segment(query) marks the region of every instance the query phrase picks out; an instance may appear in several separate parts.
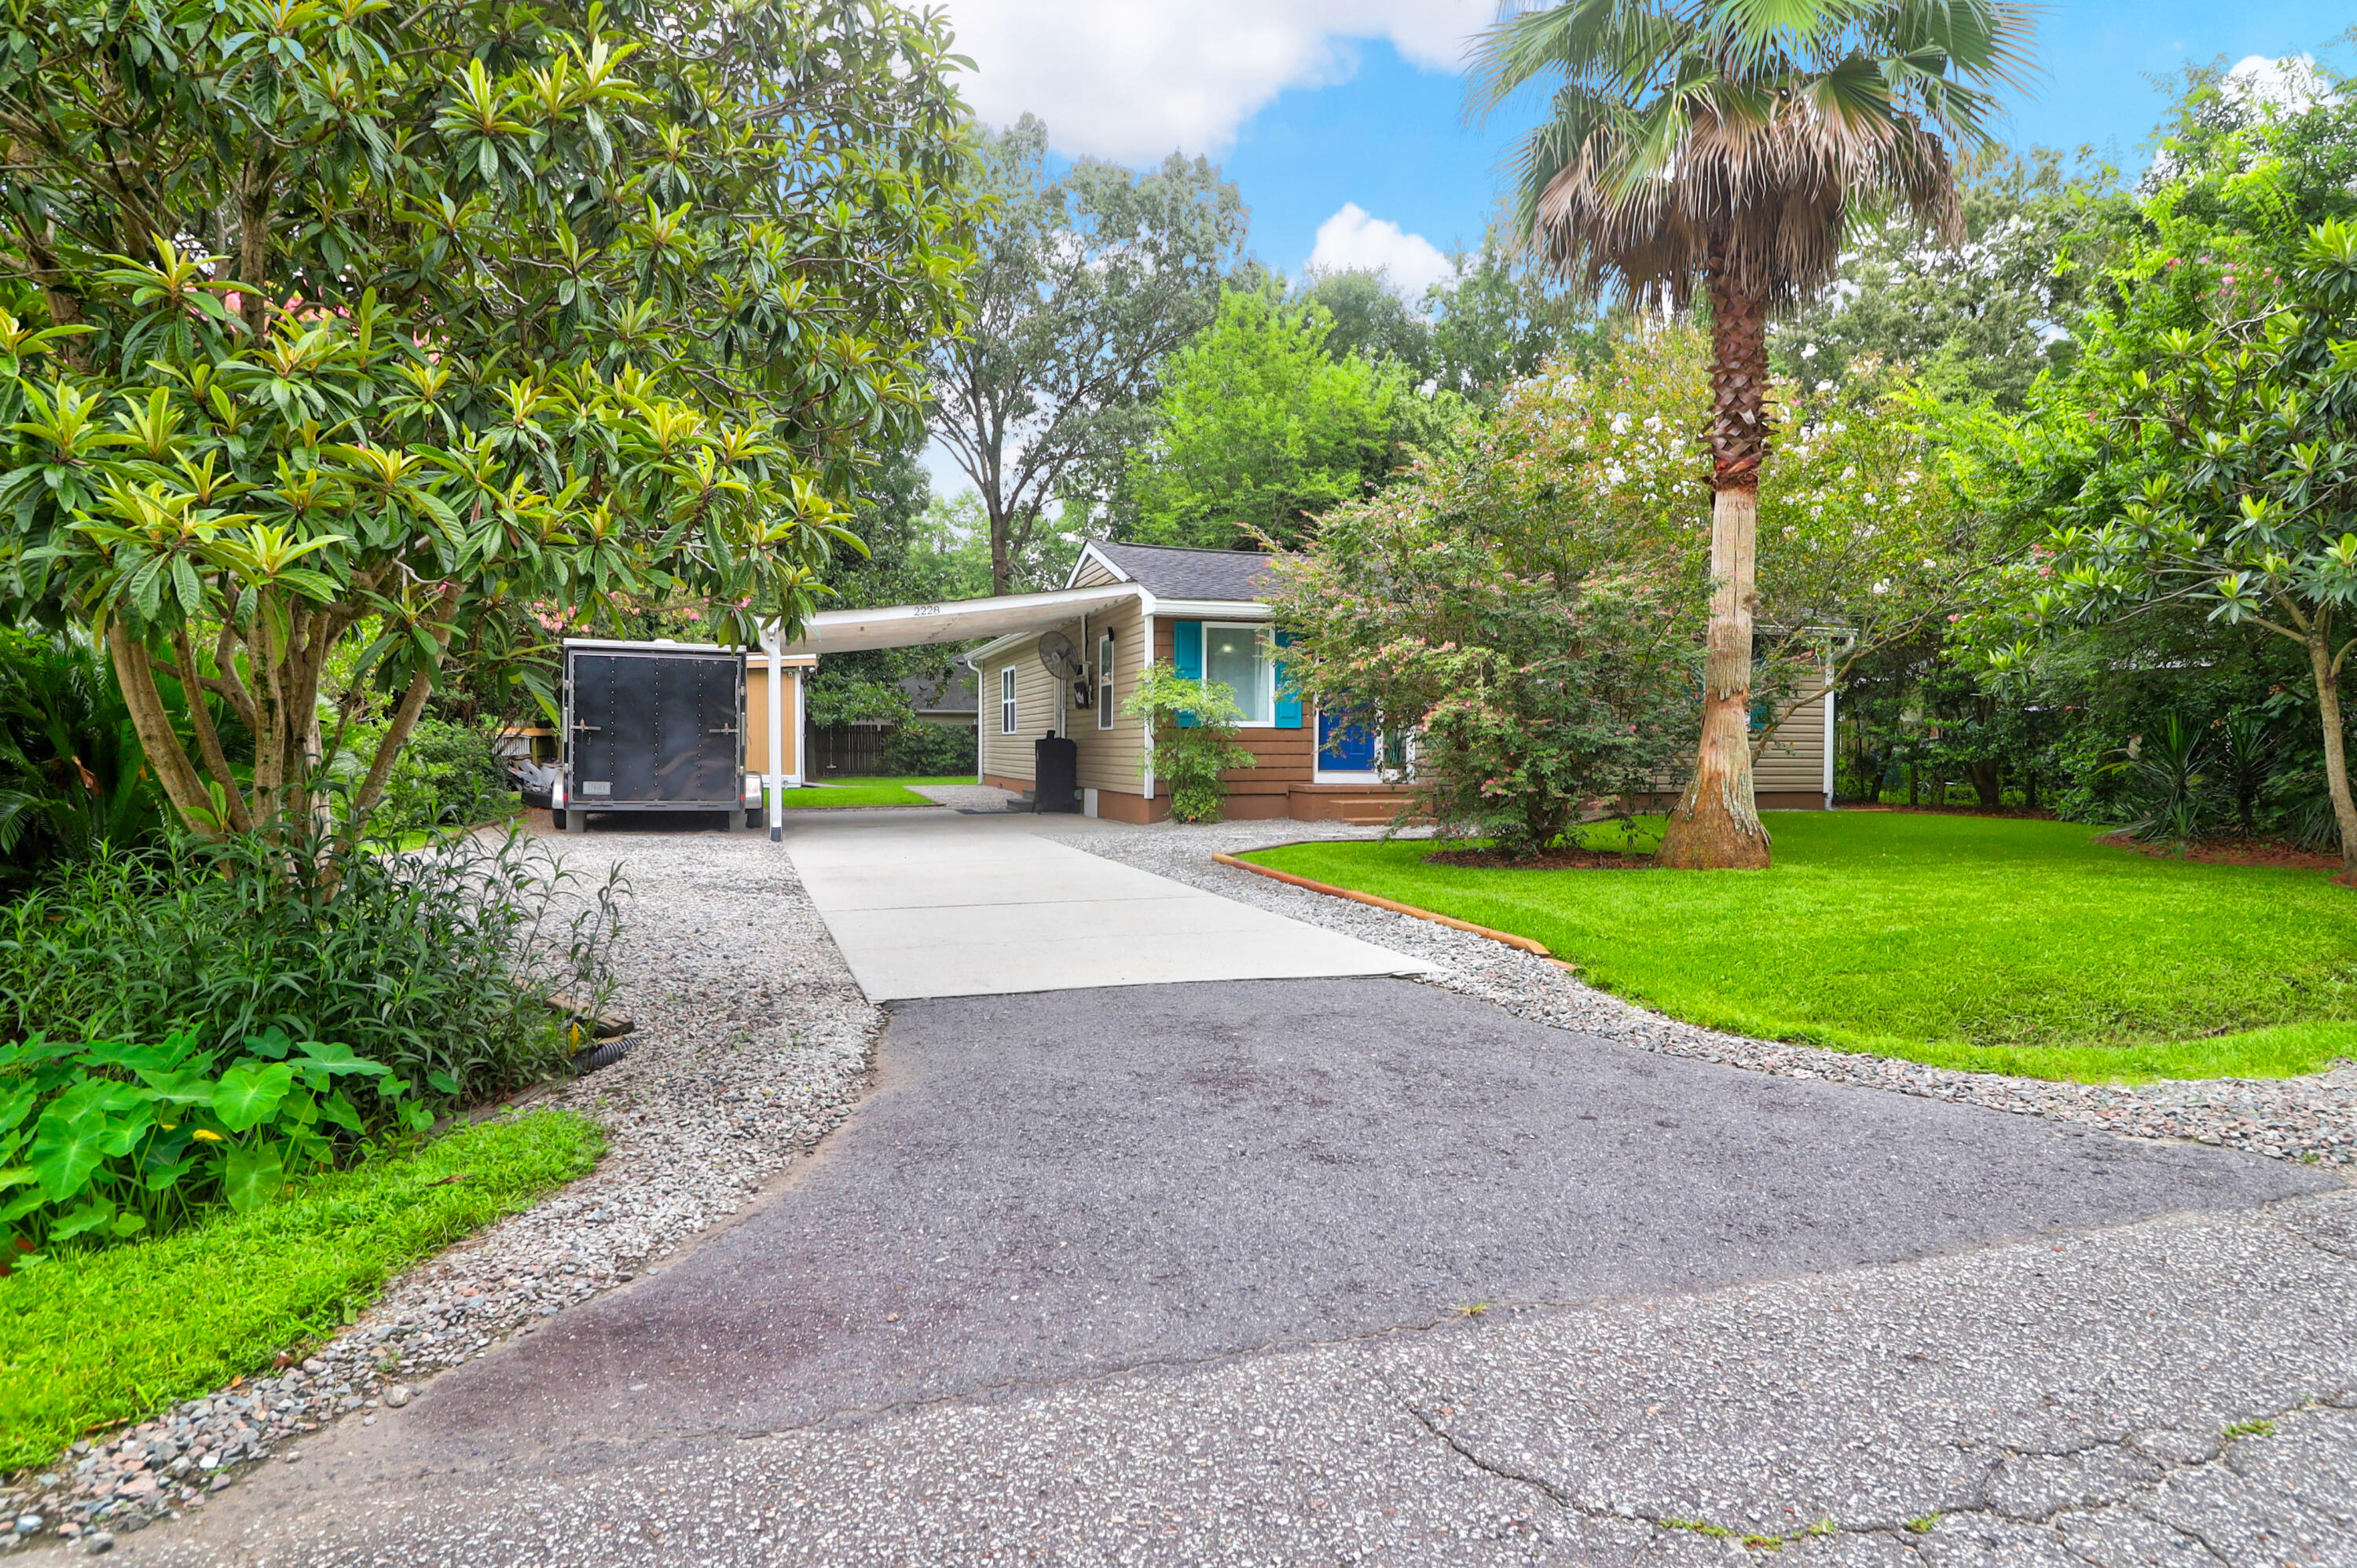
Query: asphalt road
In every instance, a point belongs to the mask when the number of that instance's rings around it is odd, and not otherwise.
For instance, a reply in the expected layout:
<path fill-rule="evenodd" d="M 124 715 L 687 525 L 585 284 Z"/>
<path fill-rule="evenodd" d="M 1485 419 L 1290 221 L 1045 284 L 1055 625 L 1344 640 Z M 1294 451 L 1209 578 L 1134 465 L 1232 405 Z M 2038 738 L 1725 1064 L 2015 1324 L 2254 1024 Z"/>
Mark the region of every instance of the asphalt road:
<path fill-rule="evenodd" d="M 1401 981 L 1297 981 L 1044 993 L 903 1004 L 885 1043 L 880 1087 L 791 1184 L 669 1266 L 438 1380 L 371 1432 L 348 1423 L 212 1503 L 206 1519 L 124 1540 L 124 1560 L 192 1563 L 1544 1562 L 1725 1560 L 1726 1530 L 1780 1535 L 1834 1520 L 1779 1561 L 2050 1562 L 2091 1541 L 2127 1561 L 2356 1562 L 2357 1194 L 2303 1168 L 2211 1149 L 2139 1144 L 1966 1107 L 1664 1058 L 1522 1022 L 1472 1001 Z M 2215 1549 L 2241 1528 L 2255 1554 Z"/>

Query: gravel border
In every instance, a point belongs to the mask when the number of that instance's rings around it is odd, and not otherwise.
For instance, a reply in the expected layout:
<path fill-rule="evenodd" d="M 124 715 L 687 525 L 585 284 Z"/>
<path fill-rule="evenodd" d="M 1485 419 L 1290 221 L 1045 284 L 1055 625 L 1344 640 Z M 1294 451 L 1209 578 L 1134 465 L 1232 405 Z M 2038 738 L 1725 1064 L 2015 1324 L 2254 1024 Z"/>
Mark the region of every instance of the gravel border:
<path fill-rule="evenodd" d="M 554 841 L 566 866 L 597 878 L 619 860 L 631 887 L 618 958 L 620 1008 L 639 1023 L 622 1061 L 530 1100 L 579 1112 L 605 1128 L 608 1150 L 594 1172 L 397 1278 L 360 1320 L 298 1364 L 191 1402 L 11 1478 L 0 1490 L 0 1548 L 62 1534 L 102 1552 L 117 1535 L 199 1506 L 247 1466 L 300 1458 L 299 1440 L 337 1417 L 408 1402 L 410 1384 L 483 1353 L 502 1340 L 657 1265 L 692 1234 L 729 1215 L 843 1121 L 866 1089 L 884 1014 L 865 1000 L 781 851 L 761 834 L 612 832 Z"/>
<path fill-rule="evenodd" d="M 1304 840 L 1367 840 L 1380 832 L 1346 824 L 1286 821 L 1154 827 L 1055 834 L 1078 848 L 1444 966 L 1422 981 L 1492 1003 L 1521 1016 L 1652 1050 L 1801 1079 L 1846 1082 L 2047 1118 L 2136 1137 L 2186 1140 L 2357 1170 L 2357 1063 L 2304 1079 L 2169 1080 L 2142 1085 L 2083 1085 L 1963 1071 L 1817 1047 L 1758 1041 L 1680 1023 L 1587 985 L 1556 964 L 1494 941 L 1418 918 L 1313 892 L 1213 863 L 1209 856 Z"/>

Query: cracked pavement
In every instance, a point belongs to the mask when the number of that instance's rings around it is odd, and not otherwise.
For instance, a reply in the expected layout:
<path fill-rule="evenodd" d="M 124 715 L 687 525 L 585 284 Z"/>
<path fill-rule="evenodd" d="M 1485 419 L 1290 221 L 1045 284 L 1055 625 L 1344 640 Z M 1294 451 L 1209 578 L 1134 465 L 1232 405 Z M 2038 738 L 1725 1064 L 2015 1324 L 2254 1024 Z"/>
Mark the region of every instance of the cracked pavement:
<path fill-rule="evenodd" d="M 1405 983 L 1342 981 L 1081 992 L 910 1004 L 895 1014 L 876 1091 L 812 1163 L 670 1265 L 439 1380 L 371 1429 L 347 1421 L 186 1520 L 122 1539 L 117 1557 L 162 1563 L 1725 1563 L 1777 1544 L 1779 1563 L 2357 1563 L 2357 1190 L 2303 1168 L 2227 1151 L 2129 1142 L 1966 1107 L 1668 1058 L 1517 1020 L 1474 1001 Z"/>

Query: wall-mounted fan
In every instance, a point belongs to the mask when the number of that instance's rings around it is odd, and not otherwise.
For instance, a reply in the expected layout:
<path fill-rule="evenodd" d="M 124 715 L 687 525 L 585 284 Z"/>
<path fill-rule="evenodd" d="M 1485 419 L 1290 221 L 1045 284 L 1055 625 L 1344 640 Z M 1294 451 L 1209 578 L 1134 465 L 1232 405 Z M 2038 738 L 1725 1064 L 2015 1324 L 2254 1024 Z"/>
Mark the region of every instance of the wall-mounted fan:
<path fill-rule="evenodd" d="M 1047 672 L 1059 681 L 1074 681 L 1086 676 L 1086 667 L 1070 638 L 1060 631 L 1050 630 L 1041 635 L 1038 645 L 1040 662 Z"/>
<path fill-rule="evenodd" d="M 1070 638 L 1060 631 L 1050 630 L 1041 635 L 1038 643 L 1039 661 L 1048 673 L 1059 682 L 1070 685 L 1075 708 L 1086 708 L 1093 704 L 1093 693 L 1089 681 L 1087 665 Z"/>

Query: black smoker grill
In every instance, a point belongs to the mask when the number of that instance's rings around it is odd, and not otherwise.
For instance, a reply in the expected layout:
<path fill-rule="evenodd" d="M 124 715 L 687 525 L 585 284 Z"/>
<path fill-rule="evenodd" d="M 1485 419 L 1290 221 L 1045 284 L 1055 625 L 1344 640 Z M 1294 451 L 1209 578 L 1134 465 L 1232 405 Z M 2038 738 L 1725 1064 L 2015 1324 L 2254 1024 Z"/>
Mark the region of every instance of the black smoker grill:
<path fill-rule="evenodd" d="M 732 813 L 732 828 L 743 824 L 737 813 L 759 806 L 758 797 L 748 800 L 743 751 L 744 656 L 740 650 L 684 644 L 567 639 L 564 644 L 562 797 L 554 802 L 565 828 L 579 832 L 590 811 L 698 811 Z"/>

